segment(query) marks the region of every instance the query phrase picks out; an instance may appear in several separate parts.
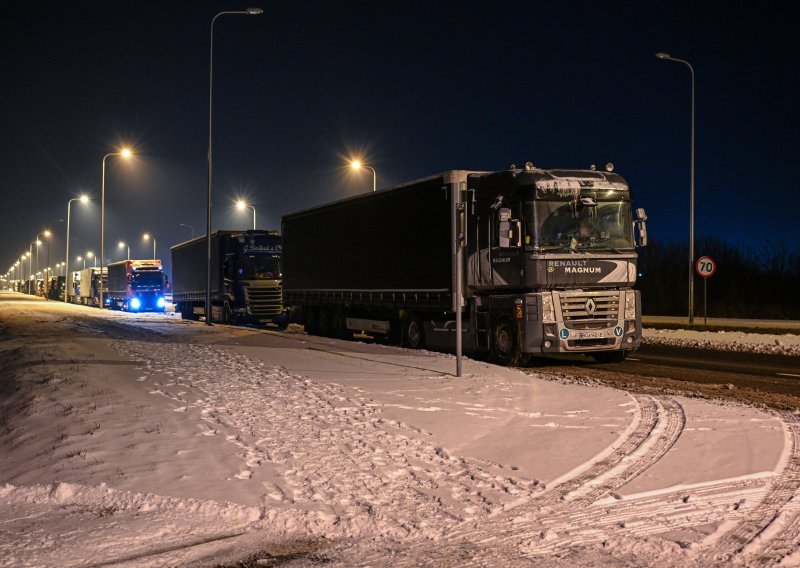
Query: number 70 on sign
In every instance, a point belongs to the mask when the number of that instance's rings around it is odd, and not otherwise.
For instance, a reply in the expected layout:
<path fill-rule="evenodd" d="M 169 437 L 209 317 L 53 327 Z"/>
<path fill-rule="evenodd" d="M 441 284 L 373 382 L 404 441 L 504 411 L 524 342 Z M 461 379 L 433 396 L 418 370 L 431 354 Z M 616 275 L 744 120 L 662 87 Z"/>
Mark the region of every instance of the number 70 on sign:
<path fill-rule="evenodd" d="M 709 278 L 715 274 L 717 267 L 716 263 L 711 257 L 707 256 L 702 256 L 696 261 L 695 268 L 698 275 L 703 278 Z"/>

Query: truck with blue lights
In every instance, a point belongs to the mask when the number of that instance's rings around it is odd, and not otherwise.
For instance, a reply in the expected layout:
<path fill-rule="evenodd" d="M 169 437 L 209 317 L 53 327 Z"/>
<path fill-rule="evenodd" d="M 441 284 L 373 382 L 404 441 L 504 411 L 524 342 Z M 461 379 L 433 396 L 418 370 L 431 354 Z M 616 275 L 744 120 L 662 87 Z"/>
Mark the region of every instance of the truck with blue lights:
<path fill-rule="evenodd" d="M 150 260 L 125 260 L 107 265 L 108 272 L 107 289 L 105 296 L 105 303 L 109 308 L 136 312 L 143 311 L 164 311 L 166 306 L 165 297 L 165 290 L 166 278 L 159 258 Z"/>

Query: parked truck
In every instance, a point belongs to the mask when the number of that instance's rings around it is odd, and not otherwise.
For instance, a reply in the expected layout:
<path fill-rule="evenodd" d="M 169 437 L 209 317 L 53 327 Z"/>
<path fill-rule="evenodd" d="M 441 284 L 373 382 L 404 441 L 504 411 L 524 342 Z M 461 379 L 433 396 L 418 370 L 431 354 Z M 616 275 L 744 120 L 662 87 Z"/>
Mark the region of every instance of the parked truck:
<path fill-rule="evenodd" d="M 573 353 L 592 355 L 599 362 L 621 361 L 639 346 L 642 337 L 640 293 L 633 289 L 637 274 L 637 246 L 646 244 L 646 216 L 642 208 L 632 213 L 631 192 L 625 180 L 609 164 L 605 170 L 543 170 L 530 165 L 497 172 L 453 171 L 284 216 L 281 223 L 284 246 L 284 300 L 292 322 L 303 323 L 308 334 L 348 339 L 356 331 L 386 335 L 407 347 L 453 351 L 456 345 L 457 311 L 461 310 L 461 344 L 464 351 L 486 355 L 496 363 L 522 365 L 531 355 Z"/>
<path fill-rule="evenodd" d="M 47 298 L 53 300 L 58 300 L 63 301 L 65 292 L 65 276 L 53 276 L 49 278 L 49 283 L 47 289 Z"/>
<path fill-rule="evenodd" d="M 78 276 L 75 280 L 77 283 L 75 290 L 76 295 L 74 297 L 77 303 L 89 306 L 99 306 L 99 295 L 101 272 L 100 267 L 90 267 L 79 271 Z M 107 288 L 107 266 L 102 269 L 103 286 L 104 290 Z"/>
<path fill-rule="evenodd" d="M 107 265 L 108 275 L 107 289 L 104 293 L 104 301 L 109 308 L 136 312 L 143 311 L 164 311 L 166 306 L 165 297 L 165 291 L 166 279 L 159 259 L 150 260 L 124 260 Z"/>
<path fill-rule="evenodd" d="M 282 324 L 283 309 L 282 300 L 282 239 L 276 231 L 256 230 L 239 231 L 221 230 L 211 234 L 211 321 L 219 321 L 227 323 L 269 323 L 275 321 Z M 173 301 L 183 319 L 198 319 L 205 316 L 208 256 L 207 239 L 203 236 L 172 247 Z"/>

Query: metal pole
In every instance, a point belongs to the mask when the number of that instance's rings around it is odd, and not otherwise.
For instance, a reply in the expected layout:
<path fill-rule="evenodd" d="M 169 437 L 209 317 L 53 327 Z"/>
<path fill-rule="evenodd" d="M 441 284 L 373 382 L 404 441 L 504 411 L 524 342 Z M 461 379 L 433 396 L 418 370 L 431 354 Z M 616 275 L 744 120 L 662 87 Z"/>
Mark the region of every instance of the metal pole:
<path fill-rule="evenodd" d="M 256 210 L 254 206 L 250 206 L 253 210 L 253 230 L 256 230 Z"/>
<path fill-rule="evenodd" d="M 234 14 L 257 15 L 264 11 L 259 8 L 249 8 L 243 11 L 224 11 L 217 14 L 212 18 L 210 29 L 210 53 L 209 76 L 209 97 L 208 120 L 208 150 L 207 159 L 208 163 L 207 214 L 207 233 L 206 237 L 207 247 L 207 268 L 205 310 L 205 325 L 212 325 L 211 318 L 211 243 L 212 217 L 212 189 L 213 185 L 212 150 L 212 125 L 213 93 L 213 46 L 214 24 L 221 15 Z"/>
<path fill-rule="evenodd" d="M 154 260 L 157 258 L 156 253 L 156 239 L 154 235 L 153 238 L 153 258 Z"/>
<path fill-rule="evenodd" d="M 99 309 L 104 309 L 103 296 L 103 282 L 102 277 L 104 262 L 104 212 L 105 190 L 105 171 L 106 159 L 112 154 L 110 153 L 105 155 L 102 161 L 101 192 L 101 234 L 100 245 L 101 265 L 99 279 Z M 89 283 L 89 287 L 91 287 L 91 280 Z M 95 266 L 96 264 L 96 256 L 95 258 Z"/>
<path fill-rule="evenodd" d="M 703 280 L 704 284 L 704 325 L 707 325 L 707 284 L 708 278 L 704 278 Z"/>
<path fill-rule="evenodd" d="M 689 312 L 688 317 L 689 323 L 693 323 L 694 317 L 694 222 L 695 217 L 694 208 L 695 146 L 695 76 L 693 68 L 688 61 L 671 57 L 669 54 L 661 52 L 656 54 L 657 58 L 684 64 L 689 68 L 691 79 L 691 145 L 690 168 L 690 226 L 689 249 L 689 297 L 688 308 Z"/>
<path fill-rule="evenodd" d="M 66 237 L 66 248 L 65 271 L 65 285 L 64 302 L 67 302 L 69 279 L 69 249 L 70 227 L 70 215 L 71 203 L 77 199 L 70 199 L 68 202 L 68 212 L 67 216 Z"/>
<path fill-rule="evenodd" d="M 377 176 L 376 171 L 373 167 L 365 165 L 363 166 L 371 170 L 373 174 L 373 192 L 377 191 L 376 190 L 376 180 Z"/>

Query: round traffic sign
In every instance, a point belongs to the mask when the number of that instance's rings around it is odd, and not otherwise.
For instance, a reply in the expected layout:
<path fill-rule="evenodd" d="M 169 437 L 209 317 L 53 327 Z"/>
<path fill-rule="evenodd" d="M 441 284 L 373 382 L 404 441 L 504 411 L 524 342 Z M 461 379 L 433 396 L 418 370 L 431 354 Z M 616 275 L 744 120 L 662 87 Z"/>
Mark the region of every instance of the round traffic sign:
<path fill-rule="evenodd" d="M 698 275 L 703 278 L 709 278 L 715 274 L 717 268 L 716 263 L 711 257 L 707 256 L 702 256 L 696 261 L 695 268 Z"/>

